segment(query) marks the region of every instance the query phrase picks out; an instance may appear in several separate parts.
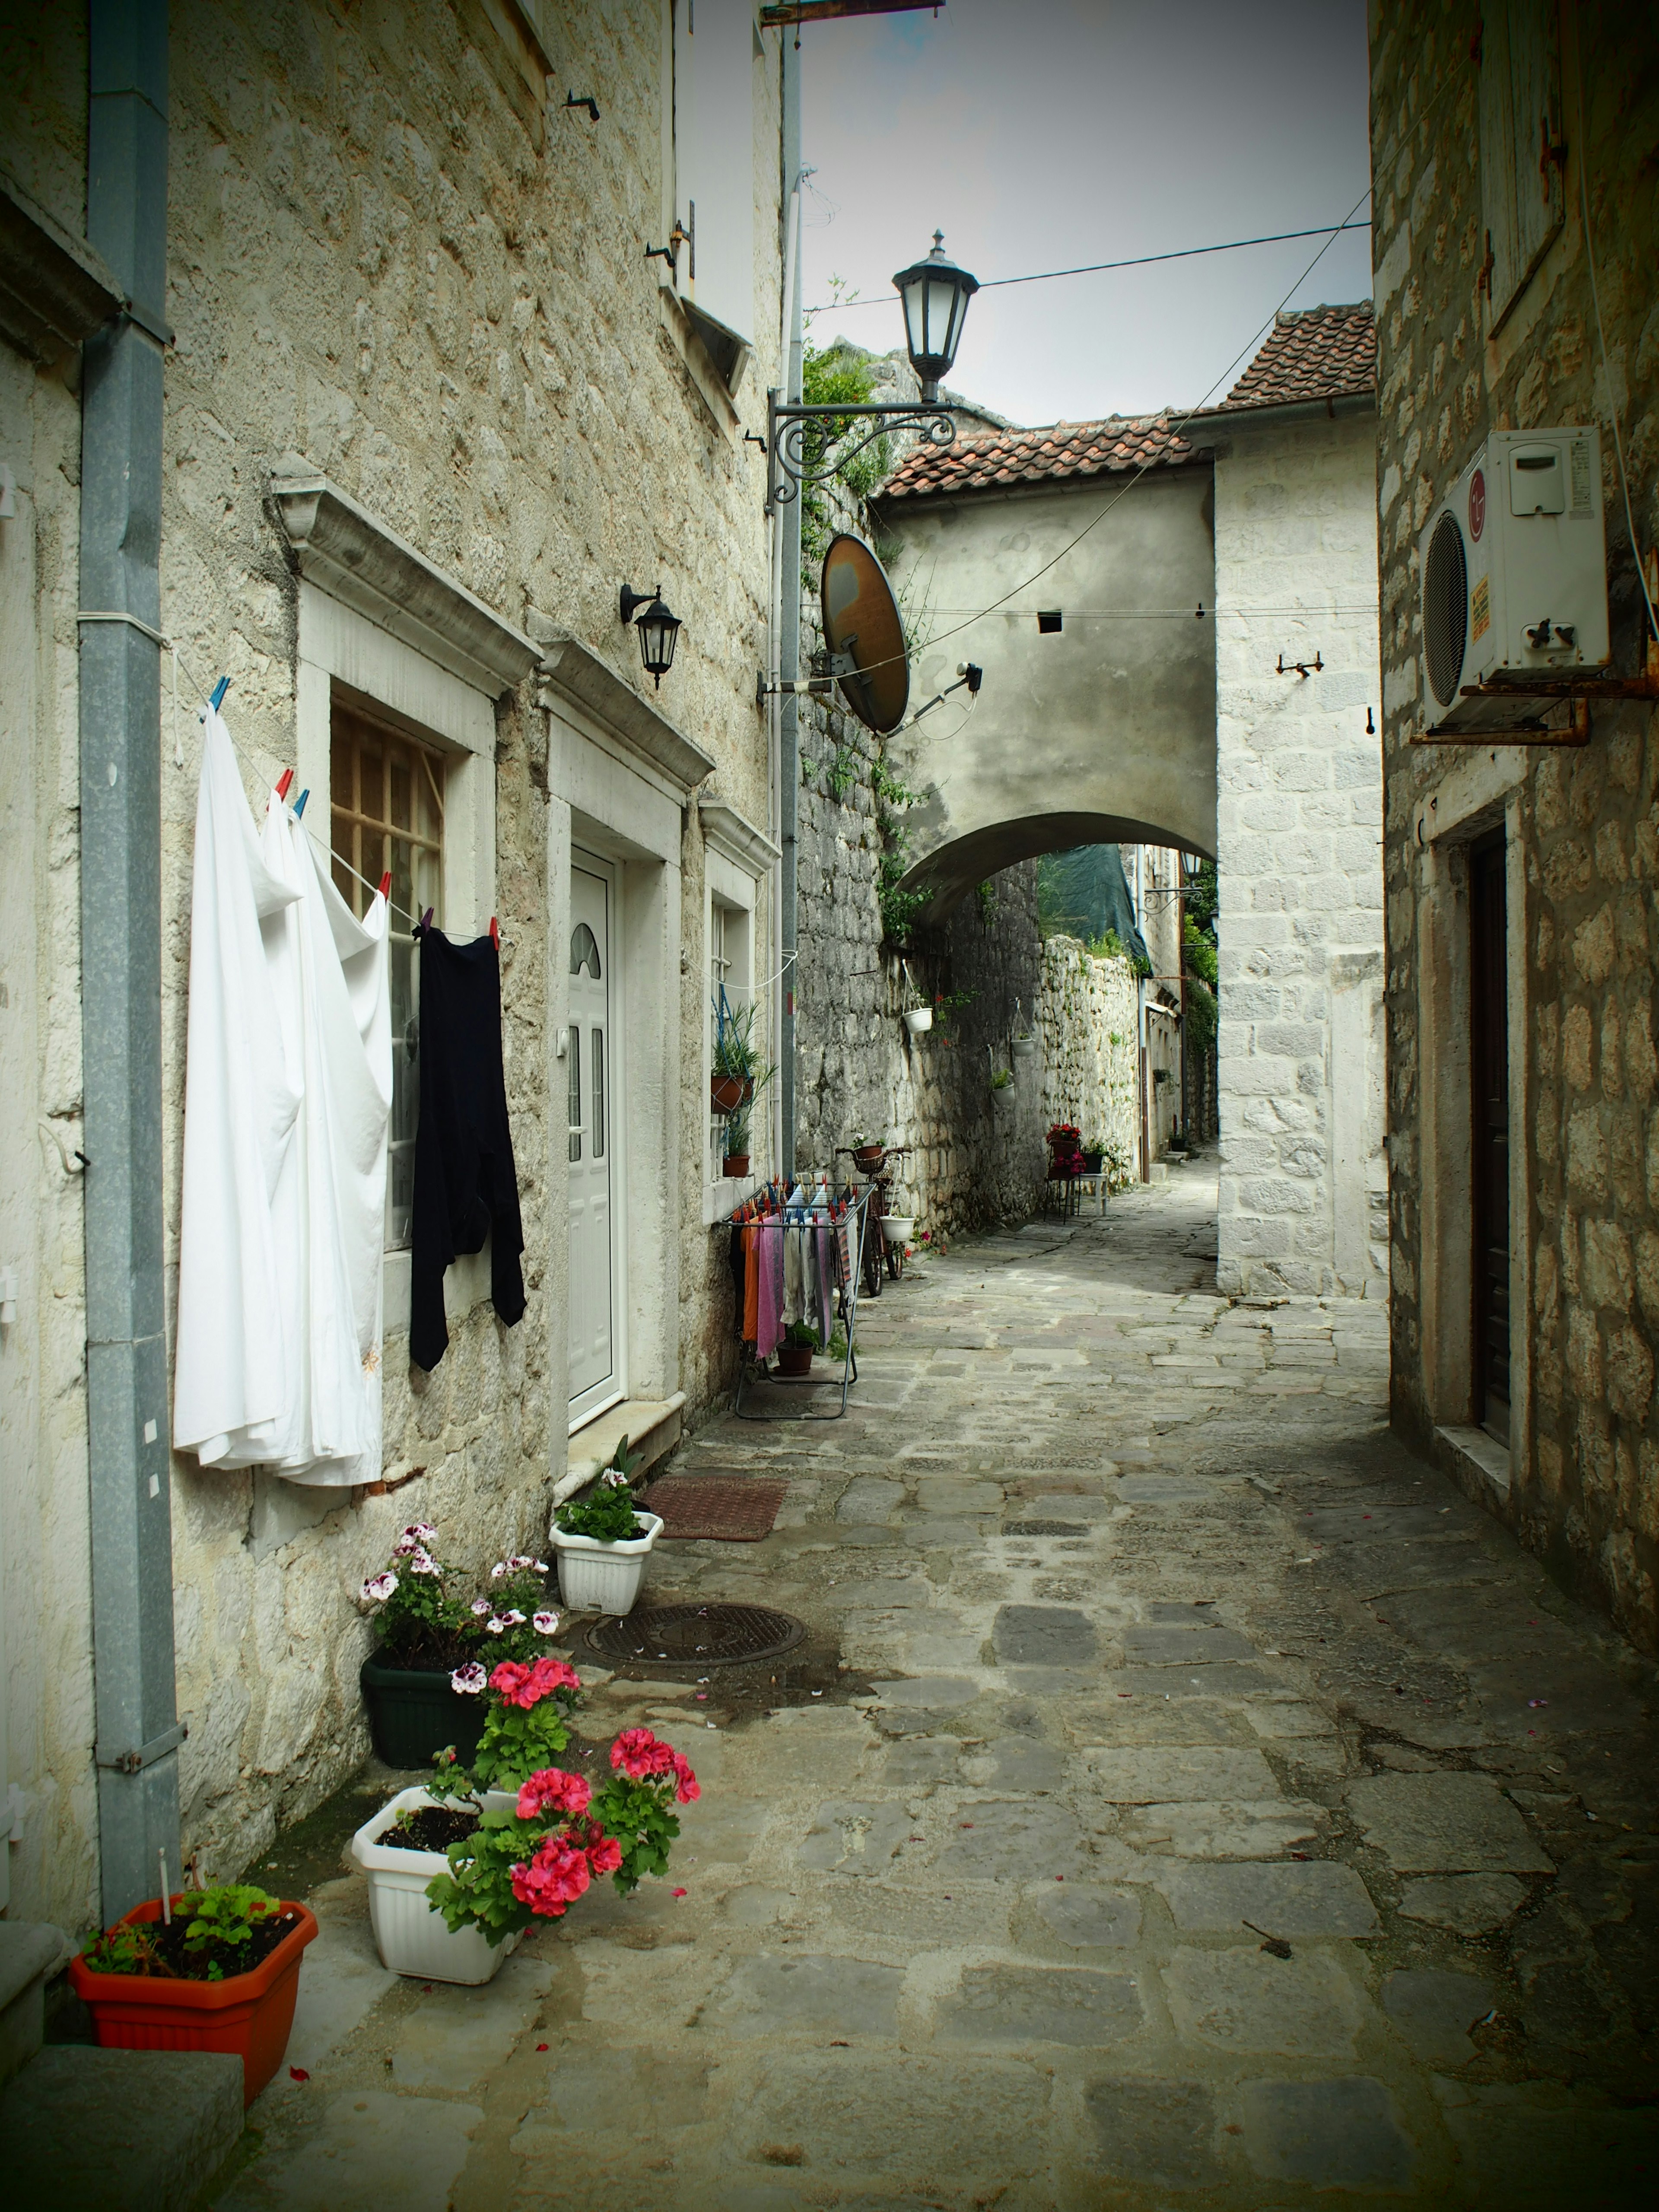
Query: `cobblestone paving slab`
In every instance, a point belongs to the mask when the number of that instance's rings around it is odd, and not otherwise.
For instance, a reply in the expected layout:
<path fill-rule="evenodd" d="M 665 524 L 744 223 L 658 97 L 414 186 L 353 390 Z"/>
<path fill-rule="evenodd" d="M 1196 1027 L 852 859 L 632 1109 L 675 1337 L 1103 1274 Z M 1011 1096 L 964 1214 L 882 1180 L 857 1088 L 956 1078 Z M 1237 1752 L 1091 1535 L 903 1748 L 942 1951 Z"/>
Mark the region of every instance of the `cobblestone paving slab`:
<path fill-rule="evenodd" d="M 703 1778 L 668 1878 L 623 1902 L 607 1884 L 526 1942 L 482 1992 L 389 1978 L 375 1963 L 356 1871 L 325 1885 L 295 2036 L 308 2081 L 278 2080 L 250 2116 L 262 2142 L 222 2210 L 613 2212 L 1322 2212 L 1347 2204 L 1648 2208 L 1659 2190 L 1659 1766 L 1654 1669 L 1567 1600 L 1507 1532 L 1389 1436 L 1386 1310 L 1309 1298 L 1232 1305 L 1212 1287 L 1213 1163 L 1200 1163 L 1058 1232 L 991 1236 L 919 1262 L 859 1318 L 861 1373 L 847 1421 L 805 1432 L 714 1421 L 682 1446 L 675 1471 L 775 1472 L 790 1484 L 774 1531 L 753 1547 L 682 1544 L 652 1557 L 642 1602 L 725 1597 L 779 1604 L 808 1623 L 811 1680 L 638 1681 L 597 1670 L 579 1741 L 647 1721 L 686 1752 Z"/>

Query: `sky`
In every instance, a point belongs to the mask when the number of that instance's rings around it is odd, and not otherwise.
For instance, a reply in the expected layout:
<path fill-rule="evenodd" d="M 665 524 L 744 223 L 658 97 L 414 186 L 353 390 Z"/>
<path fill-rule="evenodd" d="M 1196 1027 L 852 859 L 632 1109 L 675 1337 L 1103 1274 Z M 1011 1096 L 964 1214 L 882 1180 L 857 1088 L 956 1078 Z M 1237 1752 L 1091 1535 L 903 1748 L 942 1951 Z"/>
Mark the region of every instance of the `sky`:
<path fill-rule="evenodd" d="M 815 344 L 842 335 L 878 353 L 902 345 L 904 331 L 891 274 L 927 252 L 935 228 L 958 264 L 986 280 L 1338 222 L 1353 211 L 1370 182 L 1365 0 L 951 0 L 939 9 L 802 26 L 803 161 L 816 169 L 805 199 L 803 264 L 807 307 L 829 302 L 835 275 L 872 303 L 821 313 L 810 325 Z M 1340 236 L 1304 278 L 1323 240 L 1315 238 L 1152 267 L 981 291 L 971 303 L 950 386 L 1022 425 L 1194 406 L 1231 384 L 1276 307 L 1357 301 L 1370 295 L 1369 231 Z"/>

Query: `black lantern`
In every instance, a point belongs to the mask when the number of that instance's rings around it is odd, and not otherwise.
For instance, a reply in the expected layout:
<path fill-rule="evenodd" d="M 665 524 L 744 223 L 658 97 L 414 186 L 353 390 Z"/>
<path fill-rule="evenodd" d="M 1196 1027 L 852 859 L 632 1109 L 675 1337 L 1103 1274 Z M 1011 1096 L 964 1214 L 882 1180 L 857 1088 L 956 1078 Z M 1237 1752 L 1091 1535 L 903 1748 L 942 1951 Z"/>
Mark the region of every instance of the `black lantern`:
<path fill-rule="evenodd" d="M 674 616 L 660 596 L 660 586 L 654 587 L 648 605 L 646 594 L 638 593 L 624 584 L 621 594 L 622 621 L 637 627 L 644 668 L 653 676 L 654 687 L 659 688 L 661 677 L 669 671 L 673 660 L 680 619 Z M 643 611 L 635 617 L 636 608 Z"/>
<path fill-rule="evenodd" d="M 1186 886 L 1190 889 L 1198 880 L 1204 864 L 1203 856 L 1197 852 L 1182 848 L 1180 855 L 1182 874 Z"/>
<path fill-rule="evenodd" d="M 903 301 L 909 360 L 921 386 L 921 398 L 924 404 L 937 404 L 939 383 L 949 374 L 955 359 L 969 298 L 979 288 L 977 279 L 950 261 L 943 249 L 942 233 L 935 231 L 933 250 L 926 258 L 895 275 L 893 281 Z"/>

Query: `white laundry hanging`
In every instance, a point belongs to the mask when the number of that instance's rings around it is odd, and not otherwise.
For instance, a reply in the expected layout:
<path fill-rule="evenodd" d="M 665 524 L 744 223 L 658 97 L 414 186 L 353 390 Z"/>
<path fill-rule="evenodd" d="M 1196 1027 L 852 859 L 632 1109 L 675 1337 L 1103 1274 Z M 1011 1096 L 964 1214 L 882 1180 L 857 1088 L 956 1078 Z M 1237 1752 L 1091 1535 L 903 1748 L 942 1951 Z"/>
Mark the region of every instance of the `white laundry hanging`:
<path fill-rule="evenodd" d="M 173 1441 L 208 1464 L 244 1464 L 265 1457 L 291 1395 L 291 1370 L 277 1317 L 279 1272 L 274 1201 L 293 1150 L 301 1092 L 286 1064 L 264 933 L 296 896 L 294 887 L 264 865 L 224 723 L 210 709 L 205 722 L 195 838 Z"/>
<path fill-rule="evenodd" d="M 381 1456 L 381 1276 L 392 1059 L 386 900 L 377 894 L 362 923 L 352 915 L 295 815 L 273 792 L 254 860 L 266 903 L 258 908 L 263 975 L 246 995 L 242 1032 L 258 1031 L 261 1068 L 275 1063 L 277 1092 L 290 1100 L 287 1134 L 265 1185 L 237 1184 L 240 1211 L 257 1216 L 257 1189 L 266 1194 L 265 1218 L 248 1232 L 268 1238 L 270 1290 L 256 1304 L 203 1250 L 215 1231 L 212 1197 L 224 1203 L 222 1097 L 240 1085 L 236 1066 L 203 1085 L 199 1113 L 191 1085 L 198 1048 L 198 942 L 193 933 L 185 1139 L 185 1216 L 197 1234 L 181 1237 L 178 1375 L 209 1381 L 226 1345 L 262 1351 L 261 1382 L 280 1376 L 278 1403 L 240 1424 L 205 1425 L 204 1412 L 175 1386 L 174 1442 L 213 1466 L 264 1465 L 289 1481 L 343 1486 L 379 1479 Z M 217 1008 L 232 990 L 215 937 L 203 947 L 201 1046 L 210 1070 L 246 1040 L 227 1038 Z M 256 841 L 222 724 L 222 756 L 248 843 Z M 192 1208 L 192 1164 L 208 1199 Z M 214 792 L 222 781 L 215 744 Z"/>

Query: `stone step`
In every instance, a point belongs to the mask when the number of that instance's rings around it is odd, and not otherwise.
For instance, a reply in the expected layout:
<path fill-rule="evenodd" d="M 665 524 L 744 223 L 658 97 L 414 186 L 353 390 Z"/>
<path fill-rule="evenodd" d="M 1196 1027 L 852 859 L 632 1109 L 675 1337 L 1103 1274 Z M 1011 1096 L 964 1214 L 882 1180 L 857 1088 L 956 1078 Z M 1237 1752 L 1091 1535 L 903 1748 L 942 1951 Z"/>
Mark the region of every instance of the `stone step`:
<path fill-rule="evenodd" d="M 19 2072 L 41 2050 L 44 2034 L 44 1990 L 46 1979 L 67 1958 L 71 1946 L 56 1926 L 0 1921 L 0 2087 Z"/>
<path fill-rule="evenodd" d="M 243 2134 L 244 2072 L 240 2057 L 207 2052 L 110 2050 L 65 2044 L 43 2048 L 0 2094 L 0 2143 L 3 2143 L 6 2199 L 20 2206 L 52 2206 L 55 2212 L 191 2212 L 211 2201 L 215 2179 L 236 2152 Z"/>
<path fill-rule="evenodd" d="M 589 1485 L 611 1460 L 620 1442 L 626 1436 L 631 1452 L 643 1453 L 642 1463 L 635 1471 L 635 1483 L 672 1450 L 680 1439 L 686 1394 L 681 1390 L 661 1401 L 626 1401 L 591 1422 L 571 1438 L 567 1473 L 554 1487 L 554 1504 L 560 1504 Z"/>

